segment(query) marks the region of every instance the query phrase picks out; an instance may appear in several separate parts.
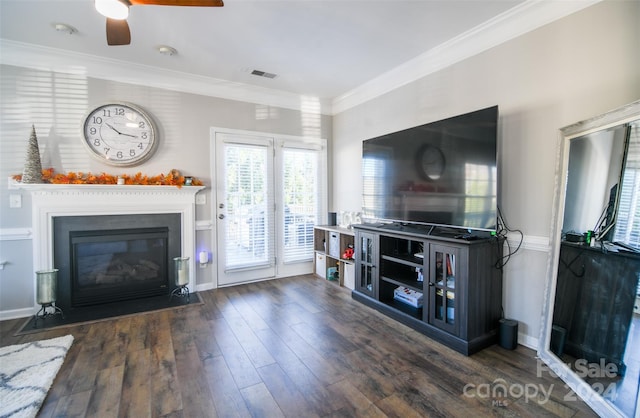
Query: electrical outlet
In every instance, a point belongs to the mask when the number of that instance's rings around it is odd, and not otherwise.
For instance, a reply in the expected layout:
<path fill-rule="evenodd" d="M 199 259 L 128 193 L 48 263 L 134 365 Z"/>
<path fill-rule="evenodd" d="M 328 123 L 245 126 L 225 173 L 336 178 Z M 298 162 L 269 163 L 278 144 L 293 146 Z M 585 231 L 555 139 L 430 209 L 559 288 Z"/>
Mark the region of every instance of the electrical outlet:
<path fill-rule="evenodd" d="M 22 196 L 19 194 L 10 194 L 9 199 L 9 207 L 12 208 L 21 208 L 22 204 Z"/>
<path fill-rule="evenodd" d="M 206 195 L 202 194 L 197 194 L 196 197 L 195 201 L 196 205 L 205 205 L 206 203 Z"/>

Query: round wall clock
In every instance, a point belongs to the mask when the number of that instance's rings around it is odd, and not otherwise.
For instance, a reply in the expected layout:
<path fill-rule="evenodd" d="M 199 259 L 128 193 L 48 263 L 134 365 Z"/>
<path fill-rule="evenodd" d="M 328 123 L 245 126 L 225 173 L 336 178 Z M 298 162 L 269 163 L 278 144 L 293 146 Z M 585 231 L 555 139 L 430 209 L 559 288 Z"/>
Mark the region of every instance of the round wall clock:
<path fill-rule="evenodd" d="M 139 107 L 128 103 L 108 103 L 100 106 L 91 111 L 84 119 L 83 130 L 83 141 L 88 148 L 92 156 L 108 164 L 118 166 L 131 166 L 136 165 L 148 159 L 153 153 L 157 146 L 156 128 L 153 120 L 149 114 Z"/>
<path fill-rule="evenodd" d="M 445 158 L 443 153 L 438 147 L 431 145 L 426 145 L 419 149 L 417 156 L 417 162 L 418 170 L 422 177 L 428 180 L 438 180 L 444 172 L 445 166 Z"/>

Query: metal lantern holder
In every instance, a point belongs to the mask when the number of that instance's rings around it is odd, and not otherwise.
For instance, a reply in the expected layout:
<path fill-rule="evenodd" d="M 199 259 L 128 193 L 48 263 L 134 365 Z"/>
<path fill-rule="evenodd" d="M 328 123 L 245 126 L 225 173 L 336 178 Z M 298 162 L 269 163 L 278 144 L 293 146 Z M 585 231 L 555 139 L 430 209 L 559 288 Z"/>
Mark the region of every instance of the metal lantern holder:
<path fill-rule="evenodd" d="M 175 274 L 174 275 L 176 288 L 172 291 L 170 295 L 170 300 L 173 296 L 182 297 L 186 297 L 188 303 L 190 300 L 190 294 L 188 286 L 189 282 L 189 257 L 176 257 L 173 258 L 175 270 Z"/>
<path fill-rule="evenodd" d="M 34 328 L 36 327 L 38 319 L 44 319 L 49 316 L 60 314 L 64 320 L 64 314 L 61 308 L 55 306 L 57 290 L 57 277 L 58 269 L 51 269 L 45 270 L 36 271 L 36 291 L 37 303 L 41 305 L 41 309 L 35 314 L 34 323 Z M 51 308 L 50 311 L 46 309 Z"/>

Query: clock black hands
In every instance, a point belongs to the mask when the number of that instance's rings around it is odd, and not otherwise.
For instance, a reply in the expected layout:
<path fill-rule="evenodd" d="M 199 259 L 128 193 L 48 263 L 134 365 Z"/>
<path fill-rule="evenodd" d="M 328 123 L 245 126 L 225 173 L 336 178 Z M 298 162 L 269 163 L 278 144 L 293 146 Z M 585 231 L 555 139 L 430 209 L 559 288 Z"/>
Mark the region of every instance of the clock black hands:
<path fill-rule="evenodd" d="M 114 126 L 110 124 L 105 122 L 106 125 L 110 128 L 117 133 L 121 135 L 122 133 L 117 130 Z"/>
<path fill-rule="evenodd" d="M 134 138 L 137 138 L 137 136 L 121 132 L 114 127 L 114 126 L 110 124 L 105 122 L 106 125 L 114 131 L 120 135 L 126 136 Z"/>

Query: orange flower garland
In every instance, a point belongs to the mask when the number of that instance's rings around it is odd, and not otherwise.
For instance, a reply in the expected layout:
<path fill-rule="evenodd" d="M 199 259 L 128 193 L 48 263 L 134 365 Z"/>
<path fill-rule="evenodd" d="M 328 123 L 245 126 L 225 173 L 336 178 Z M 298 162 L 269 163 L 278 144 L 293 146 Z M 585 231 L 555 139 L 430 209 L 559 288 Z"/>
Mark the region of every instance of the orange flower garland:
<path fill-rule="evenodd" d="M 119 178 L 123 178 L 126 185 L 162 185 L 182 187 L 185 183 L 185 177 L 178 170 L 173 169 L 167 174 L 161 174 L 150 177 L 139 172 L 132 176 L 125 174 L 119 176 L 105 173 L 99 175 L 95 175 L 91 173 L 75 172 L 68 172 L 67 174 L 55 173 L 54 168 L 42 169 L 43 182 L 53 184 L 117 184 Z M 192 177 L 191 185 L 198 186 L 203 186 L 202 181 Z M 23 175 L 19 174 L 11 177 L 17 181 L 21 181 Z"/>

